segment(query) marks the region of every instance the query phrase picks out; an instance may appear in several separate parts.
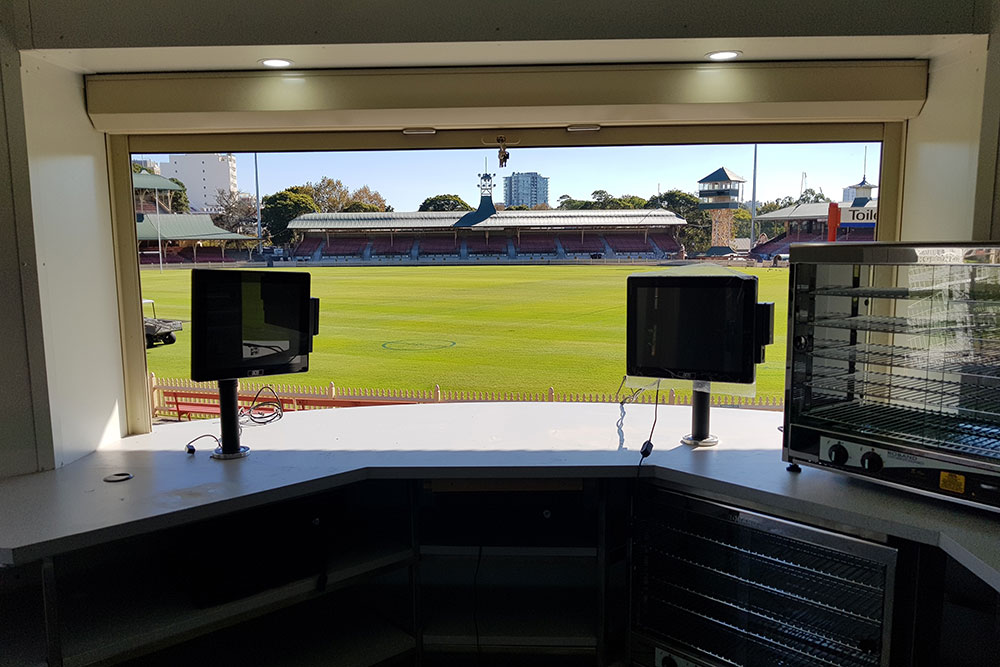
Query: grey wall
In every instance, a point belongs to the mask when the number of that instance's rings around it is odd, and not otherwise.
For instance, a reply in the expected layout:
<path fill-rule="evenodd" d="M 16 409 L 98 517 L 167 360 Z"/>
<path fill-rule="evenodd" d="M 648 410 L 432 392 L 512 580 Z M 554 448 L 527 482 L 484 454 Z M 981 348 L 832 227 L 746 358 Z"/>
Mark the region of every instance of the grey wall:
<path fill-rule="evenodd" d="M 800 0 L 770 0 L 766 2 L 739 0 L 630 0 L 621 4 L 597 0 L 508 0 L 500 3 L 481 0 L 339 0 L 299 0 L 283 3 L 259 0 L 141 2 L 113 0 L 97 3 L 74 0 L 11 0 L 22 6 L 30 6 L 31 42 L 21 48 L 51 49 L 109 47 L 277 44 L 449 42 L 515 40 L 618 39 L 840 35 L 898 35 L 983 33 L 988 30 L 989 0 L 833 0 L 805 3 Z"/>

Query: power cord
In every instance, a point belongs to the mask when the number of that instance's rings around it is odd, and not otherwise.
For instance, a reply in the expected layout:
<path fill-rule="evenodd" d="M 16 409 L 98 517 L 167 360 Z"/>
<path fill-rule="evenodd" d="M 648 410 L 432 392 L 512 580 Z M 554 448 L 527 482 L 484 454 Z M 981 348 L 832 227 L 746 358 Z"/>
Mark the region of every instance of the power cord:
<path fill-rule="evenodd" d="M 241 408 L 239 412 L 240 424 L 246 424 L 265 425 L 280 420 L 283 416 L 283 407 L 279 397 L 270 385 L 265 385 L 258 390 L 251 402 L 249 407 Z M 260 396 L 266 389 L 273 396 L 273 400 L 257 402 Z"/>
<path fill-rule="evenodd" d="M 651 428 L 649 437 L 643 444 L 640 450 L 641 456 L 637 468 L 636 478 L 638 479 L 641 471 L 641 467 L 643 460 L 649 456 L 653 449 L 652 439 L 657 421 L 658 413 L 658 401 L 659 383 L 658 381 L 654 401 L 654 419 Z"/>
<path fill-rule="evenodd" d="M 238 415 L 239 434 L 242 434 L 243 426 L 248 424 L 261 425 L 266 425 L 281 419 L 284 411 L 280 399 L 274 389 L 269 385 L 265 385 L 258 390 L 251 402 L 250 407 L 240 407 Z M 210 438 L 214 440 L 218 448 L 222 447 L 221 439 L 213 434 L 201 434 L 185 444 L 185 453 L 194 454 L 197 450 L 194 443 L 204 438 Z M 270 392 L 274 399 L 258 402 L 261 394 L 265 390 Z"/>

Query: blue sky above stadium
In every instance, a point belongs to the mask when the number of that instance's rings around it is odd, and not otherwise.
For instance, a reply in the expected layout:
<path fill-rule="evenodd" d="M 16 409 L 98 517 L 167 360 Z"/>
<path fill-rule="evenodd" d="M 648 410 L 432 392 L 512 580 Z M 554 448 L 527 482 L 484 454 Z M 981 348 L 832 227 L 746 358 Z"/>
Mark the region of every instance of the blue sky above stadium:
<path fill-rule="evenodd" d="M 631 194 L 645 198 L 674 188 L 694 193 L 697 181 L 723 165 L 746 179 L 745 199 L 750 199 L 753 168 L 753 144 L 725 145 L 550 148 L 509 148 L 510 159 L 505 168 L 499 168 L 496 148 L 423 151 L 372 151 L 258 154 L 260 190 L 262 196 L 326 176 L 340 180 L 350 189 L 366 185 L 380 192 L 397 211 L 414 211 L 426 197 L 441 194 L 457 194 L 474 205 L 478 198 L 478 175 L 485 167 L 498 178 L 494 201 L 503 201 L 502 177 L 517 172 L 537 172 L 549 178 L 550 205 L 555 207 L 563 193 L 577 199 L 590 199 L 592 191 L 603 189 L 615 196 Z M 843 188 L 859 182 L 864 174 L 871 181 L 878 183 L 881 145 L 877 143 L 761 144 L 758 148 L 758 201 L 799 195 L 803 172 L 806 176 L 806 187 L 823 192 L 833 200 L 840 200 Z M 237 153 L 237 177 L 240 190 L 254 193 L 254 154 Z M 156 161 L 167 160 L 165 155 L 148 155 Z"/>

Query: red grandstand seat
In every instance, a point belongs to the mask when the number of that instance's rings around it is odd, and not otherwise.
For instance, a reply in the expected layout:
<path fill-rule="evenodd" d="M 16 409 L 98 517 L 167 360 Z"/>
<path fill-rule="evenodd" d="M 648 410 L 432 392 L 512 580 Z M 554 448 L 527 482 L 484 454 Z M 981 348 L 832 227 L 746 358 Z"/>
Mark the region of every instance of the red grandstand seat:
<path fill-rule="evenodd" d="M 519 240 L 515 240 L 515 246 L 518 252 L 527 253 L 556 253 L 556 247 L 555 236 L 551 234 L 522 234 Z"/>
<path fill-rule="evenodd" d="M 638 233 L 632 234 L 621 233 L 623 234 L 605 234 L 604 237 L 610 247 L 616 252 L 632 253 L 651 252 L 652 248 L 642 234 Z"/>
<path fill-rule="evenodd" d="M 453 254 L 458 252 L 458 248 L 454 235 L 439 235 L 435 236 L 431 236 L 421 237 L 418 249 L 421 254 Z"/>
<path fill-rule="evenodd" d="M 372 255 L 404 255 L 409 254 L 413 246 L 414 238 L 409 236 L 378 236 L 373 239 L 371 251 Z"/>
<path fill-rule="evenodd" d="M 584 234 L 582 238 L 576 234 L 559 234 L 559 240 L 564 249 L 567 253 L 600 253 L 605 251 L 605 246 L 599 237 L 595 234 Z"/>
<path fill-rule="evenodd" d="M 332 237 L 325 245 L 322 252 L 322 256 L 342 256 L 359 255 L 363 252 L 368 243 L 367 239 L 363 237 Z"/>

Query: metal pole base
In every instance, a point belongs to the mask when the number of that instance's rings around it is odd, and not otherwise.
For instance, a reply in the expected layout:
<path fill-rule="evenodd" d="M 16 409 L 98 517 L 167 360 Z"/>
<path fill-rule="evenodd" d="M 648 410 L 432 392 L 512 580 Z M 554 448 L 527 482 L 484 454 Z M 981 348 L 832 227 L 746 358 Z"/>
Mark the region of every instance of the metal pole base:
<path fill-rule="evenodd" d="M 222 447 L 216 448 L 211 456 L 211 458 L 219 460 L 229 460 L 243 458 L 249 456 L 250 450 L 249 446 L 240 446 L 238 452 L 230 453 L 223 453 Z"/>
<path fill-rule="evenodd" d="M 703 439 L 695 439 L 691 433 L 681 439 L 681 443 L 687 445 L 694 447 L 707 447 L 717 445 L 719 440 L 715 435 L 709 435 Z"/>

